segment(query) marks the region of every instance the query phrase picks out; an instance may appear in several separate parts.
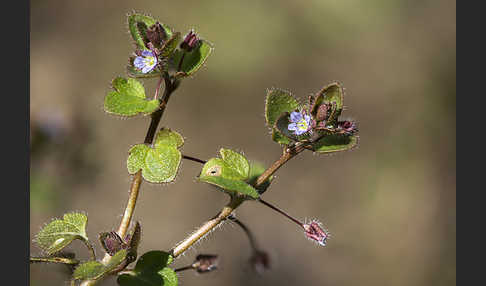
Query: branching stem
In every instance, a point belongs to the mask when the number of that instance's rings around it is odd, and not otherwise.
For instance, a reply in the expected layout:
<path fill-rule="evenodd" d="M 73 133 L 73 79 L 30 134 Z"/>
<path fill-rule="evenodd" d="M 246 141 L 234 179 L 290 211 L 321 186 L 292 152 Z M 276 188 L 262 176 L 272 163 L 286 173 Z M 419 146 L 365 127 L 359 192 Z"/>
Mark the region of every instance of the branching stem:
<path fill-rule="evenodd" d="M 70 265 L 75 265 L 79 264 L 80 261 L 76 259 L 73 259 L 61 257 L 30 257 L 30 263 L 36 263 L 40 262 L 49 263 L 58 263 Z"/>
<path fill-rule="evenodd" d="M 238 196 L 233 196 L 228 204 L 213 218 L 202 225 L 195 231 L 174 247 L 171 251 L 172 256 L 175 258 L 182 254 L 201 238 L 203 237 L 231 215 L 233 211 L 243 203 L 245 199 Z M 286 148 L 281 156 L 273 165 L 260 175 L 253 187 L 257 188 L 269 178 L 283 165 L 289 160 L 304 150 L 305 150 L 304 145 L 300 143 L 296 143 Z"/>

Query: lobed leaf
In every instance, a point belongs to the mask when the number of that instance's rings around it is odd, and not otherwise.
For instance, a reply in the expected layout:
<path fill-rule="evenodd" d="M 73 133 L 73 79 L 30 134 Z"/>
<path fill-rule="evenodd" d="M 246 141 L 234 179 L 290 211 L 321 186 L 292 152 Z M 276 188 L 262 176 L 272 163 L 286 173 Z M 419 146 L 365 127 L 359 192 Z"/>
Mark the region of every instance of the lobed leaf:
<path fill-rule="evenodd" d="M 253 198 L 258 198 L 259 196 L 257 190 L 247 183 L 250 170 L 250 166 L 247 159 L 242 155 L 229 149 L 222 148 L 220 151 L 221 158 L 213 158 L 206 162 L 202 169 L 199 178 L 199 180 L 219 187 L 230 194 L 239 193 L 246 195 Z"/>
<path fill-rule="evenodd" d="M 126 79 L 121 77 L 117 77 L 112 81 L 112 86 L 115 90 L 108 93 L 109 94 L 105 97 L 104 108 L 106 112 L 122 116 L 133 116 L 142 113 L 146 115 L 151 113 L 158 109 L 160 104 L 157 99 L 151 100 L 146 100 L 144 86 L 135 79 L 131 78 Z"/>
<path fill-rule="evenodd" d="M 119 285 L 124 286 L 178 286 L 178 279 L 176 273 L 171 268 L 167 267 L 173 261 L 173 257 L 168 253 L 161 251 L 149 251 L 139 258 L 133 271 L 119 275 L 117 281 Z"/>
<path fill-rule="evenodd" d="M 68 213 L 63 216 L 63 219 L 58 219 L 54 220 L 44 227 L 36 236 L 36 241 L 40 248 L 50 254 L 57 252 L 61 250 L 68 245 L 75 239 L 88 240 L 86 233 L 87 215 L 80 213 Z"/>
<path fill-rule="evenodd" d="M 127 169 L 130 174 L 134 174 L 140 170 L 142 170 L 142 175 L 145 180 L 154 183 L 166 183 L 174 180 L 180 165 L 182 155 L 178 148 L 182 146 L 184 142 L 182 136 L 178 133 L 165 128 L 160 130 L 156 136 L 155 141 L 152 148 L 144 144 L 139 144 L 132 147 L 129 151 L 129 155 L 127 161 Z"/>
<path fill-rule="evenodd" d="M 89 261 L 85 263 L 81 264 L 74 270 L 73 277 L 74 279 L 91 280 L 95 280 L 100 278 L 104 275 L 114 270 L 124 262 L 127 254 L 127 251 L 124 249 L 119 251 L 114 255 L 109 260 L 106 265 L 103 264 L 98 261 Z"/>

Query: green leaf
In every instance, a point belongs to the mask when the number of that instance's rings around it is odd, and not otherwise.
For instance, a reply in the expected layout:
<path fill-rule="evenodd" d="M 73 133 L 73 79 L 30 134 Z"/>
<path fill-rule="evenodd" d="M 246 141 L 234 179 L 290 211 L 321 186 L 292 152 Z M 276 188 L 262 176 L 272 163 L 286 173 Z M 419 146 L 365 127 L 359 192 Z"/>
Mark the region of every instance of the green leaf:
<path fill-rule="evenodd" d="M 173 260 L 172 256 L 168 253 L 161 251 L 149 251 L 140 257 L 133 271 L 119 275 L 117 281 L 119 285 L 124 286 L 178 286 L 178 279 L 176 273 L 171 268 L 167 267 Z"/>
<path fill-rule="evenodd" d="M 163 57 L 167 57 L 172 54 L 172 53 L 177 47 L 182 37 L 180 32 L 176 32 L 165 42 L 161 48 L 161 56 Z"/>
<path fill-rule="evenodd" d="M 356 146 L 358 142 L 358 136 L 353 135 L 351 136 L 347 136 L 335 134 L 333 135 L 329 135 L 325 136 L 315 143 L 312 144 L 313 151 L 320 153 L 329 153 L 341 151 L 349 150 Z"/>
<path fill-rule="evenodd" d="M 263 164 L 256 162 L 251 162 L 250 164 L 250 168 L 249 177 L 247 181 L 251 186 L 255 185 L 258 178 L 261 174 L 263 174 L 266 169 Z M 267 180 L 260 185 L 257 189 L 260 195 L 263 194 L 270 185 L 271 181 L 273 180 L 273 176 L 270 176 Z"/>
<path fill-rule="evenodd" d="M 221 158 L 211 158 L 203 167 L 198 180 L 215 185 L 232 194 L 236 192 L 246 195 L 253 198 L 258 198 L 259 196 L 258 192 L 246 182 L 249 178 L 250 166 L 247 159 L 243 155 L 231 150 L 222 148 L 220 151 Z"/>
<path fill-rule="evenodd" d="M 139 49 L 145 50 L 148 49 L 146 46 L 147 39 L 146 32 L 148 28 L 153 25 L 157 22 L 154 18 L 144 15 L 135 13 L 128 16 L 128 20 L 129 30 L 132 37 Z M 168 38 L 172 37 L 172 32 L 169 26 L 162 23 L 161 24 Z"/>
<path fill-rule="evenodd" d="M 90 261 L 79 265 L 75 270 L 73 274 L 73 279 L 80 279 L 84 280 L 88 279 L 90 280 L 94 280 L 98 279 L 104 275 L 114 270 L 124 262 L 126 257 L 127 251 L 124 249 L 119 251 L 114 255 L 110 259 L 105 265 L 97 261 Z"/>
<path fill-rule="evenodd" d="M 273 88 L 269 90 L 268 89 L 267 94 L 265 108 L 265 114 L 267 125 L 272 128 L 272 139 L 276 142 L 282 144 L 289 144 L 290 140 L 281 134 L 274 126 L 276 121 L 283 113 L 287 112 L 289 113 L 299 108 L 299 104 L 297 100 L 287 91 Z"/>
<path fill-rule="evenodd" d="M 327 125 L 335 125 L 341 112 L 343 108 L 343 102 L 344 92 L 342 88 L 339 83 L 335 82 L 326 86 L 317 93 L 315 100 L 314 107 L 311 113 L 313 113 L 317 110 L 318 106 L 323 103 L 328 104 L 332 104 L 332 106 L 329 117 L 327 120 Z"/>
<path fill-rule="evenodd" d="M 143 85 L 135 79 L 131 78 L 126 79 L 121 77 L 118 77 L 113 80 L 112 85 L 115 90 L 108 93 L 109 94 L 105 97 L 104 108 L 106 112 L 123 116 L 133 116 L 143 112 L 146 115 L 151 113 L 158 109 L 160 104 L 158 100 L 146 100 L 145 91 Z"/>
<path fill-rule="evenodd" d="M 129 151 L 129 155 L 127 161 L 127 169 L 130 174 L 134 174 L 141 169 L 143 178 L 148 181 L 154 183 L 166 183 L 174 180 L 180 165 L 182 154 L 178 149 L 183 145 L 184 141 L 181 134 L 166 128 L 160 130 L 156 136 L 153 148 L 144 144 L 139 144 L 132 147 Z"/>
<path fill-rule="evenodd" d="M 277 130 L 274 127 L 272 130 L 272 140 L 278 143 L 283 145 L 287 145 L 291 143 L 291 140 L 284 136 Z"/>
<path fill-rule="evenodd" d="M 68 213 L 63 216 L 63 219 L 55 219 L 43 228 L 37 235 L 35 239 L 40 248 L 50 254 L 60 251 L 74 240 L 79 239 L 86 241 L 88 240 L 86 233 L 87 215 L 80 213 Z"/>
<path fill-rule="evenodd" d="M 170 60 L 171 68 L 178 71 L 177 76 L 187 77 L 193 74 L 199 70 L 204 64 L 211 53 L 213 49 L 212 44 L 205 40 L 201 39 L 196 47 L 190 52 L 186 52 L 180 49 L 175 50 Z M 182 58 L 183 59 L 180 71 L 179 69 L 179 65 Z"/>

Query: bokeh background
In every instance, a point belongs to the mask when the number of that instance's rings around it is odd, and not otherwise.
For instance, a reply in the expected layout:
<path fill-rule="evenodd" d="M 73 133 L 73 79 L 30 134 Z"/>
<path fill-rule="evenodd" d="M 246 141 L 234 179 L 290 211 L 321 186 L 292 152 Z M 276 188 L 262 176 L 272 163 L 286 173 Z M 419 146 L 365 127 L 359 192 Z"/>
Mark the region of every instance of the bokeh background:
<path fill-rule="evenodd" d="M 240 150 L 248 157 L 268 165 L 279 157 L 281 150 L 272 140 L 264 123 L 264 100 L 267 88 L 278 87 L 290 90 L 302 100 L 333 80 L 339 80 L 346 89 L 344 116 L 359 121 L 360 146 L 352 151 L 322 157 L 308 152 L 292 160 L 282 169 L 264 198 L 302 219 L 319 218 L 333 235 L 324 249 L 309 242 L 294 224 L 258 203 L 248 203 L 237 210 L 237 216 L 253 230 L 261 247 L 271 255 L 272 268 L 261 276 L 254 273 L 248 263 L 251 253 L 247 239 L 239 228 L 228 224 L 213 233 L 176 262 L 176 266 L 188 265 L 198 253 L 213 253 L 221 256 L 220 270 L 202 275 L 184 271 L 179 277 L 182 285 L 455 285 L 456 275 L 456 122 L 456 3 L 452 0 L 412 1 L 408 0 L 220 1 L 91 1 L 31 0 L 30 88 L 31 144 L 30 234 L 32 239 L 43 224 L 70 211 L 84 211 L 89 215 L 88 232 L 101 256 L 97 233 L 117 229 L 126 202 L 130 180 L 126 170 L 127 151 L 131 145 L 143 142 L 149 118 L 121 119 L 103 113 L 103 100 L 112 78 L 125 74 L 125 66 L 133 47 L 127 30 L 126 14 L 132 10 L 148 13 L 184 33 L 193 28 L 216 46 L 206 65 L 194 78 L 185 80 L 171 99 L 161 125 L 178 131 L 186 137 L 183 153 L 206 159 L 216 156 L 220 146 Z M 183 161 L 176 183 L 167 185 L 143 184 L 135 215 L 142 222 L 143 234 L 140 253 L 153 249 L 168 250 L 205 220 L 213 216 L 227 201 L 226 195 L 194 180 L 201 166 L 194 162 Z M 30 265 L 31 285 L 66 285 L 70 276 L 62 265 Z M 87 258 L 87 251 L 76 241 L 69 249 Z M 146 81 L 147 94 L 153 93 L 154 82 Z M 40 250 L 31 243 L 31 255 L 41 254 Z M 113 277 L 99 285 L 117 285 Z"/>

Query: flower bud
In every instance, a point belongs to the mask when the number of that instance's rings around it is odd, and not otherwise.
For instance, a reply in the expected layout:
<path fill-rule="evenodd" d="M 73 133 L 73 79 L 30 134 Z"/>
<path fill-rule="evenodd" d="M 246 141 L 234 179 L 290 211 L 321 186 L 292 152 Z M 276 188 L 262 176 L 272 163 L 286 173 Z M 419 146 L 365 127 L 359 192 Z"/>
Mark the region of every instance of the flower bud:
<path fill-rule="evenodd" d="M 111 256 L 112 256 L 117 252 L 122 249 L 126 246 L 124 242 L 120 237 L 115 231 L 110 231 L 112 232 L 107 232 L 99 234 L 99 239 L 105 251 Z"/>
<path fill-rule="evenodd" d="M 216 255 L 209 255 L 201 254 L 196 257 L 196 259 L 192 265 L 193 268 L 199 273 L 205 273 L 217 269 L 218 263 L 218 256 Z"/>
<path fill-rule="evenodd" d="M 199 40 L 197 37 L 197 35 L 191 30 L 185 37 L 182 43 L 180 44 L 180 48 L 188 52 L 192 51 L 196 46 Z"/>
<path fill-rule="evenodd" d="M 342 133 L 346 134 L 347 135 L 351 135 L 355 133 L 356 133 L 357 130 L 355 122 L 351 121 L 342 121 L 338 122 L 338 130 Z"/>
<path fill-rule="evenodd" d="M 309 239 L 318 243 L 319 245 L 324 246 L 326 245 L 326 242 L 329 236 L 329 234 L 327 230 L 323 229 L 318 221 L 312 221 L 311 223 L 305 224 L 304 225 L 305 234 Z"/>
<path fill-rule="evenodd" d="M 150 44 L 151 42 L 153 46 L 158 48 L 162 46 L 163 42 L 166 40 L 167 36 L 162 26 L 159 22 L 156 22 L 155 24 L 149 27 L 146 31 L 146 35 L 149 42 Z"/>
<path fill-rule="evenodd" d="M 270 259 L 269 254 L 263 251 L 257 250 L 253 253 L 253 255 L 250 259 L 250 263 L 253 267 L 254 270 L 260 275 L 262 275 L 266 270 L 270 269 Z"/>
<path fill-rule="evenodd" d="M 315 118 L 317 122 L 323 121 L 327 119 L 328 106 L 326 104 L 322 104 L 318 107 L 317 112 Z"/>

